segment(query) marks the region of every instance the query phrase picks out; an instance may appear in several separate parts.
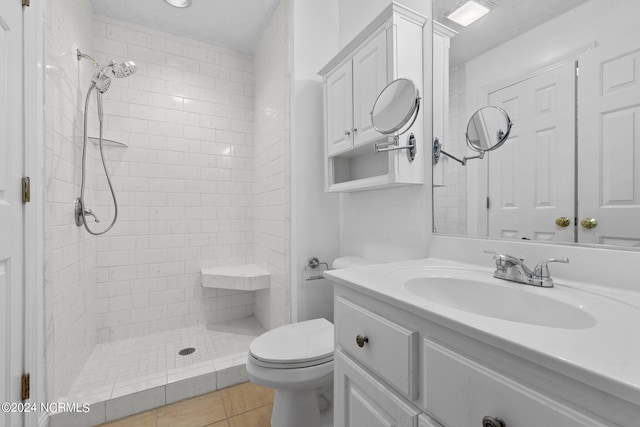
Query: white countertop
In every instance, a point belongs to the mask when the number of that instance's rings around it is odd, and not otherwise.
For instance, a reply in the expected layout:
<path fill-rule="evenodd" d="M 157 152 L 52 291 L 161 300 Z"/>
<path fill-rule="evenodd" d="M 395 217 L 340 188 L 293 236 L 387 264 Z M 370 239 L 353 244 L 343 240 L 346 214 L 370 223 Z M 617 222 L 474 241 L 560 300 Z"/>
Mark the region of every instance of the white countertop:
<path fill-rule="evenodd" d="M 430 259 L 372 265 L 325 272 L 325 276 L 335 282 L 380 299 L 419 316 L 480 340 L 508 352 L 543 366 L 640 406 L 640 330 L 640 292 L 561 280 L 557 280 L 554 288 L 541 288 L 492 278 L 494 269 L 439 259 Z M 501 284 L 520 288 L 533 294 L 540 294 L 577 307 L 592 315 L 596 320 L 595 325 L 585 329 L 564 329 L 503 320 L 459 310 L 418 298 L 406 289 L 403 283 L 408 276 L 419 274 L 427 275 L 442 267 L 451 270 L 459 269 L 467 275 L 476 273 L 484 281 L 496 281 Z"/>

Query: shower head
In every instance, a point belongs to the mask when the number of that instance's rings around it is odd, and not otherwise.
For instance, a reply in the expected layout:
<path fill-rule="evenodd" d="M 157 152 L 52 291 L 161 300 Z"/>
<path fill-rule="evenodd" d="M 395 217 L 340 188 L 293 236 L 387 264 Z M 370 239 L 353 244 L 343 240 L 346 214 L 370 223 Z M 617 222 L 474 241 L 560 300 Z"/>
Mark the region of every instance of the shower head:
<path fill-rule="evenodd" d="M 105 93 L 109 88 L 111 83 L 111 79 L 108 77 L 100 73 L 96 75 L 92 78 L 92 82 L 95 86 L 96 90 L 100 93 Z"/>
<path fill-rule="evenodd" d="M 120 78 L 128 77 L 133 74 L 137 71 L 137 67 L 134 61 L 127 61 L 118 64 L 114 64 L 110 67 L 115 77 Z"/>

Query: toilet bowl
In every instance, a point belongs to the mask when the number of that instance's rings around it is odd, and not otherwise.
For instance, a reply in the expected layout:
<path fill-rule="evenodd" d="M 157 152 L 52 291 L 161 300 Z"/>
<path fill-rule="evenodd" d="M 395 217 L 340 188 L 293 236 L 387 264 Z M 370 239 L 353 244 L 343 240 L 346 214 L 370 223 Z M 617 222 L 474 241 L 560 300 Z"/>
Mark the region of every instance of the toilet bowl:
<path fill-rule="evenodd" d="M 246 366 L 249 379 L 252 383 L 276 389 L 271 422 L 271 427 L 321 427 L 321 409 L 322 393 L 330 390 L 333 379 L 334 325 L 325 319 L 313 319 L 276 328 L 261 335 L 250 344 L 248 360 Z"/>

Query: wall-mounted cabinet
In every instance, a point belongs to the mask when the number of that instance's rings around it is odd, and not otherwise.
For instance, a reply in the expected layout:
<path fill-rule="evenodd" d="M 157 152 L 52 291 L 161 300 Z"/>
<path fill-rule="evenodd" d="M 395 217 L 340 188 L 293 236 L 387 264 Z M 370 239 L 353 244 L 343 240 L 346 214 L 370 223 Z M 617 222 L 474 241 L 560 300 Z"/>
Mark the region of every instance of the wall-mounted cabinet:
<path fill-rule="evenodd" d="M 379 93 L 392 81 L 401 77 L 412 79 L 423 94 L 423 28 L 426 22 L 425 17 L 394 2 L 366 28 L 318 73 L 324 77 L 324 91 L 326 179 L 326 192 L 367 190 L 395 185 L 420 184 L 424 183 L 424 157 L 422 112 L 408 132 L 400 137 L 401 146 L 412 132 L 418 142 L 418 155 L 412 163 L 404 151 L 393 151 L 374 154 L 374 144 L 386 141 L 387 137 L 376 131 L 372 126 L 370 113 Z"/>

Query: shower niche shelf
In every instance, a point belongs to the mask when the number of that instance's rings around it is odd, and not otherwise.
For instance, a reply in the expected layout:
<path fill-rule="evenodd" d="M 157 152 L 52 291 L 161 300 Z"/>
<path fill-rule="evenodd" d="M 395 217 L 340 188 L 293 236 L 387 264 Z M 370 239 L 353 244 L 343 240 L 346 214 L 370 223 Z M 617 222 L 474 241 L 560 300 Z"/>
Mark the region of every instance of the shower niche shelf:
<path fill-rule="evenodd" d="M 111 147 L 128 148 L 128 144 L 109 139 L 103 138 L 103 146 L 107 147 Z M 97 146 L 99 145 L 99 137 L 88 137 L 88 138 L 91 142 Z"/>
<path fill-rule="evenodd" d="M 212 268 L 205 268 L 201 270 L 201 282 L 203 287 L 209 288 L 239 290 L 240 291 L 253 291 L 270 288 L 270 273 L 266 271 L 254 264 L 241 265 Z"/>

